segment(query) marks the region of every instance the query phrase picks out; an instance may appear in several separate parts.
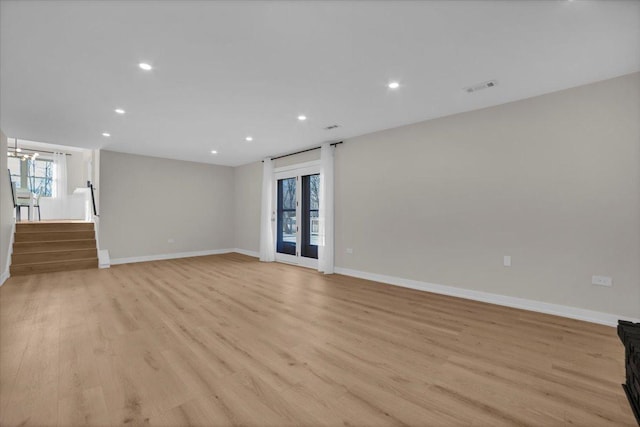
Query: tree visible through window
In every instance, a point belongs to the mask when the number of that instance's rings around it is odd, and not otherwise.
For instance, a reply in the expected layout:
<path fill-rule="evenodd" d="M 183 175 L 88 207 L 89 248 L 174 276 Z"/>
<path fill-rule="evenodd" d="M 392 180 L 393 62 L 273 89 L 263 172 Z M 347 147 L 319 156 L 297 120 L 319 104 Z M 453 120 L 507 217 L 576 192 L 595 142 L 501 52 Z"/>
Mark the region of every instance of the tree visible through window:
<path fill-rule="evenodd" d="M 33 193 L 38 194 L 43 197 L 52 197 L 53 187 L 53 164 L 52 160 L 38 158 L 34 160 L 31 159 L 23 160 L 17 157 L 8 157 L 8 164 L 12 182 L 16 182 L 16 188 L 26 188 Z"/>
<path fill-rule="evenodd" d="M 46 159 L 26 160 L 28 171 L 27 169 L 28 187 L 30 191 L 43 197 L 51 197 L 53 188 L 53 161 Z"/>

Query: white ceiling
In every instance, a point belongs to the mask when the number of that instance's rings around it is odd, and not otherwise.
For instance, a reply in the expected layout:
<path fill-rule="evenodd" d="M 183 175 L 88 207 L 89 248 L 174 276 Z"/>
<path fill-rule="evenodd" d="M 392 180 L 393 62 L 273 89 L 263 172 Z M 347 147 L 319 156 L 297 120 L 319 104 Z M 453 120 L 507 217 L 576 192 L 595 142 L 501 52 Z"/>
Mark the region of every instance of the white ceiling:
<path fill-rule="evenodd" d="M 294 2 L 114 1 L 2 1 L 0 15 L 0 125 L 8 136 L 67 145 L 229 165 L 240 165 L 268 156 L 440 116 L 490 106 L 626 74 L 640 70 L 640 1 L 556 1 Z M 461 88 L 491 79 L 497 79 L 499 86 L 470 95 Z M 144 73 L 136 65 L 145 60 L 156 68 Z M 394 79 L 402 85 L 394 92 L 385 86 Z M 123 117 L 112 112 L 118 106 L 128 111 Z M 305 123 L 295 119 L 301 112 L 309 117 Z M 334 123 L 341 126 L 328 132 L 322 128 Z M 105 130 L 113 135 L 108 140 L 100 135 Z"/>

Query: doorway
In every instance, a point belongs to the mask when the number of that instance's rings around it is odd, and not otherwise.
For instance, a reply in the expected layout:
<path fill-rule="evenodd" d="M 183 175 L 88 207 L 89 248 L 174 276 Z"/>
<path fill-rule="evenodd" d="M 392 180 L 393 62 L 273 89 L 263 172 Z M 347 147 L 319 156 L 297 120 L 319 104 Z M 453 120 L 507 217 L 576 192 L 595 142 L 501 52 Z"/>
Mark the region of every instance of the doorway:
<path fill-rule="evenodd" d="M 318 167 L 306 167 L 276 173 L 276 239 L 276 260 L 317 269 L 319 225 L 319 211 L 320 177 Z"/>

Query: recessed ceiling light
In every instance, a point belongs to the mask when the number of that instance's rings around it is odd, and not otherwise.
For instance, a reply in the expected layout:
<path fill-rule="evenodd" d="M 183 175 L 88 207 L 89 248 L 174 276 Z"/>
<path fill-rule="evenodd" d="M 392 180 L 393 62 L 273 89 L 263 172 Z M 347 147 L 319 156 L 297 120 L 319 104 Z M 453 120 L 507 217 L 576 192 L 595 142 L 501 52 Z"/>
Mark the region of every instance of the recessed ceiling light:
<path fill-rule="evenodd" d="M 396 89 L 399 88 L 400 84 L 399 83 L 394 81 L 395 82 L 391 82 L 388 84 L 388 88 L 392 89 Z"/>
<path fill-rule="evenodd" d="M 153 67 L 150 64 L 146 63 L 139 63 L 138 66 L 143 70 L 148 71 L 152 70 Z"/>
<path fill-rule="evenodd" d="M 102 136 L 106 137 L 110 137 L 111 135 L 110 133 L 104 132 L 103 131 Z"/>
<path fill-rule="evenodd" d="M 21 148 L 16 148 L 16 150 L 15 151 L 19 153 L 23 151 L 22 150 Z"/>
<path fill-rule="evenodd" d="M 297 117 L 299 121 L 303 121 L 307 119 L 308 118 L 304 115 L 300 115 Z"/>
<path fill-rule="evenodd" d="M 253 137 L 249 136 L 248 136 L 244 139 L 247 141 L 252 141 L 253 139 Z"/>
<path fill-rule="evenodd" d="M 118 108 L 114 110 L 117 114 L 121 114 L 121 115 L 125 114 L 125 110 L 120 108 Z"/>
<path fill-rule="evenodd" d="M 37 152 L 36 151 L 33 155 L 34 158 L 39 156 L 39 153 Z"/>
<path fill-rule="evenodd" d="M 211 154 L 217 154 L 217 151 L 215 150 L 211 150 Z"/>

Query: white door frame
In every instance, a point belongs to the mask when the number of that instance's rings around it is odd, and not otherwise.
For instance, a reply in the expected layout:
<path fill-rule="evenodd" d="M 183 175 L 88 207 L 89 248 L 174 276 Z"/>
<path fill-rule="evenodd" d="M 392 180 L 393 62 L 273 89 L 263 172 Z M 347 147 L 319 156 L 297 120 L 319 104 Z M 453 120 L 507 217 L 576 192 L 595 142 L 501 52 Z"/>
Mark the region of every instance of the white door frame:
<path fill-rule="evenodd" d="M 302 256 L 300 251 L 302 238 L 300 225 L 302 224 L 302 203 L 301 176 L 320 174 L 320 161 L 313 161 L 294 165 L 274 169 L 274 180 L 273 184 L 274 188 L 273 194 L 274 194 L 273 206 L 276 213 L 274 232 L 275 257 L 276 261 L 292 264 L 314 269 L 318 269 L 318 260 L 314 258 L 310 258 Z M 283 254 L 277 252 L 277 229 L 278 225 L 277 220 L 277 181 L 281 179 L 293 178 L 297 177 L 296 190 L 296 224 L 297 228 L 296 235 L 296 255 Z"/>

